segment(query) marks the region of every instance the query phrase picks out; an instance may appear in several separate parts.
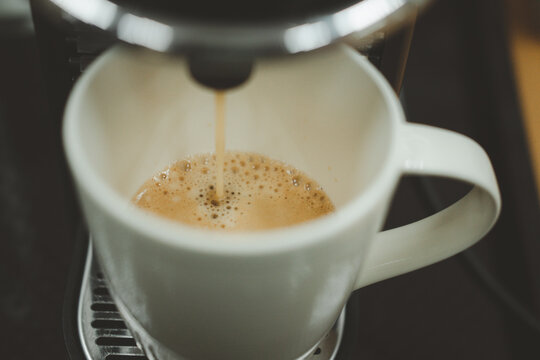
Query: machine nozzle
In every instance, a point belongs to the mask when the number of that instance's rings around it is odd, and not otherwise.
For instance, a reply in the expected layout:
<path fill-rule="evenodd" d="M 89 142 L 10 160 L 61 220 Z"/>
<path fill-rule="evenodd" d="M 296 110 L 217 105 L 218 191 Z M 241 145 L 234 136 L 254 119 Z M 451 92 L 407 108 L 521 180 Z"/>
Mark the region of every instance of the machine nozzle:
<path fill-rule="evenodd" d="M 235 58 L 212 56 L 190 56 L 188 60 L 190 72 L 193 78 L 199 83 L 215 90 L 225 90 L 236 87 L 244 83 L 249 77 L 251 73 L 253 65 L 253 59 L 241 58 Z"/>

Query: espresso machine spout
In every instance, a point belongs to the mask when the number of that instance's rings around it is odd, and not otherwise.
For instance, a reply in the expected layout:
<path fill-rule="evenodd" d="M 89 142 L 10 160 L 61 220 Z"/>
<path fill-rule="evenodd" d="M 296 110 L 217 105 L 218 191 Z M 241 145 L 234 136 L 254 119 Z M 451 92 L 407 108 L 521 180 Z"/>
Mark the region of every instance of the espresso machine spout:
<path fill-rule="evenodd" d="M 227 90 L 243 84 L 250 76 L 253 65 L 253 60 L 249 58 L 218 56 L 206 56 L 196 55 L 188 57 L 189 70 L 192 77 L 200 84 L 216 90 Z"/>
<path fill-rule="evenodd" d="M 97 27 L 120 41 L 163 53 L 188 57 L 192 77 L 203 85 L 217 90 L 230 88 L 240 85 L 249 78 L 255 59 L 310 52 L 344 40 L 361 44 L 356 47 L 362 50 L 366 40 L 381 39 L 380 33 L 402 26 L 407 26 L 417 13 L 430 0 L 368 0 L 308 1 L 304 0 L 257 2 L 243 0 L 219 1 L 179 1 L 161 0 L 157 1 L 141 0 L 132 1 L 118 0 L 44 0 L 55 4 L 64 12 L 62 17 Z"/>

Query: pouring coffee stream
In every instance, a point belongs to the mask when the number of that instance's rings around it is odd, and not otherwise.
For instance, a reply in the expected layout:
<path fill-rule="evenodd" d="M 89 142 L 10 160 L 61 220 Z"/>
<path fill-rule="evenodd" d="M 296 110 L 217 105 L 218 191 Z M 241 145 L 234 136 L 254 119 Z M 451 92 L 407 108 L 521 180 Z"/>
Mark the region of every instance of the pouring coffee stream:
<path fill-rule="evenodd" d="M 192 56 L 188 58 L 189 70 L 192 78 L 200 84 L 212 89 L 215 93 L 215 142 L 216 168 L 216 201 L 219 201 L 224 195 L 224 176 L 225 136 L 225 94 L 228 89 L 241 85 L 248 79 L 251 74 L 252 66 L 252 59 L 222 56 L 211 57 L 207 56 Z"/>
<path fill-rule="evenodd" d="M 224 167 L 225 145 L 225 93 L 222 91 L 216 91 L 215 96 L 216 111 L 215 116 L 215 141 L 216 165 L 216 200 L 218 201 L 224 197 Z"/>

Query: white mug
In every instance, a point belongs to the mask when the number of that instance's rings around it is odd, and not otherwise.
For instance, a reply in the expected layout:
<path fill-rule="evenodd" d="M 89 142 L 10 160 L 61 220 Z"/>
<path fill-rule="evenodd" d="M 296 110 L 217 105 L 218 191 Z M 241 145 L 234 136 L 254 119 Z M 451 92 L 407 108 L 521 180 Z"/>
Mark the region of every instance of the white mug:
<path fill-rule="evenodd" d="M 227 149 L 260 153 L 294 166 L 319 182 L 333 201 L 337 211 L 317 220 L 289 227 L 263 231 L 232 233 L 197 229 L 144 212 L 130 203 L 130 198 L 144 181 L 173 161 L 195 154 L 214 151 L 214 94 L 191 81 L 184 61 L 122 48 L 113 48 L 93 63 L 78 81 L 68 101 L 63 131 L 65 149 L 98 258 L 123 316 L 150 357 L 169 359 L 297 359 L 310 351 L 333 325 L 353 290 L 440 261 L 475 243 L 492 227 L 500 211 L 500 196 L 489 158 L 476 142 L 452 131 L 406 123 L 399 101 L 379 72 L 362 56 L 347 46 L 341 45 L 313 53 L 258 62 L 248 83 L 226 94 L 226 135 Z M 389 231 L 379 232 L 398 181 L 403 174 L 432 175 L 453 178 L 475 185 L 463 199 L 429 218 Z"/>

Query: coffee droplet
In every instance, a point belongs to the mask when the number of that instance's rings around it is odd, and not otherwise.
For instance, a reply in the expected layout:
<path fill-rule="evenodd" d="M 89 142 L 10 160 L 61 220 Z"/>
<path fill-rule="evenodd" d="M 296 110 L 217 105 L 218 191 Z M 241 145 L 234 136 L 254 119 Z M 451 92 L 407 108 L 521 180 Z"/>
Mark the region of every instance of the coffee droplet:
<path fill-rule="evenodd" d="M 238 152 L 226 152 L 223 160 L 232 166 L 225 167 L 223 175 L 224 193 L 223 197 L 217 199 L 215 183 L 216 158 L 210 154 L 195 155 L 172 164 L 144 183 L 131 200 L 138 207 L 157 214 L 189 225 L 223 231 L 241 231 L 258 230 L 289 226 L 318 218 L 334 211 L 333 204 L 315 181 L 297 169 L 278 161 L 257 154 Z M 195 164 L 203 164 L 200 168 Z M 242 172 L 239 167 L 244 167 Z"/>

